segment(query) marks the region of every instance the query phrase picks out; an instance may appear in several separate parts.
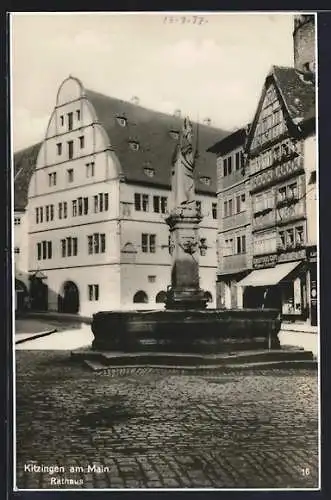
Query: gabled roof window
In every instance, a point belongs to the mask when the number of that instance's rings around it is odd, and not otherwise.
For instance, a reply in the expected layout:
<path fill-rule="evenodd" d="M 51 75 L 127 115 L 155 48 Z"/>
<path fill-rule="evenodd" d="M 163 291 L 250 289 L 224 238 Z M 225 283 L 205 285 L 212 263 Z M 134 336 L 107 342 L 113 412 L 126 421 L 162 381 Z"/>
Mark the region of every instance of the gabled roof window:
<path fill-rule="evenodd" d="M 136 151 L 138 151 L 140 146 L 138 141 L 132 140 L 129 141 L 129 145 L 131 149 L 131 150 Z"/>
<path fill-rule="evenodd" d="M 176 140 L 180 139 L 179 138 L 179 131 L 174 129 L 170 130 L 169 133 L 170 137 Z"/>
<path fill-rule="evenodd" d="M 145 175 L 149 177 L 154 177 L 155 173 L 155 169 L 151 167 L 145 167 L 144 170 Z"/>
<path fill-rule="evenodd" d="M 120 115 L 119 114 L 116 118 L 119 125 L 123 127 L 125 127 L 127 124 L 127 118 L 124 116 Z"/>
<path fill-rule="evenodd" d="M 201 176 L 200 179 L 201 182 L 209 186 L 211 182 L 211 178 L 207 176 Z"/>

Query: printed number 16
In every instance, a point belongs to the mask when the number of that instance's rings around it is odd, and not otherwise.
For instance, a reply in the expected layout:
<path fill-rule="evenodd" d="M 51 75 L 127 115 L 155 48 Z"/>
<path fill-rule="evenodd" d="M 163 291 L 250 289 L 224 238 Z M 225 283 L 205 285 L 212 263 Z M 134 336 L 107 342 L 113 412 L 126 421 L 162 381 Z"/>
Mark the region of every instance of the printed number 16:
<path fill-rule="evenodd" d="M 309 476 L 310 474 L 310 469 L 308 468 L 302 468 L 301 471 L 303 476 Z"/>

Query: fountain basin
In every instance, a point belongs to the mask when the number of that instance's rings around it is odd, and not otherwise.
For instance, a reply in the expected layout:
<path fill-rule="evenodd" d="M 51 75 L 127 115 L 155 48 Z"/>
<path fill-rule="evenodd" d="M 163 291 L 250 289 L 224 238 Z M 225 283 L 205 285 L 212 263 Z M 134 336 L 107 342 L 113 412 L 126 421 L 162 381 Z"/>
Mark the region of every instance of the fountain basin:
<path fill-rule="evenodd" d="M 214 353 L 267 349 L 280 349 L 278 334 L 281 324 L 281 319 L 279 311 L 271 309 L 233 309 L 229 310 L 213 309 L 191 310 L 104 311 L 94 314 L 91 327 L 94 337 L 92 345 L 92 350 L 131 352 L 206 353 Z"/>

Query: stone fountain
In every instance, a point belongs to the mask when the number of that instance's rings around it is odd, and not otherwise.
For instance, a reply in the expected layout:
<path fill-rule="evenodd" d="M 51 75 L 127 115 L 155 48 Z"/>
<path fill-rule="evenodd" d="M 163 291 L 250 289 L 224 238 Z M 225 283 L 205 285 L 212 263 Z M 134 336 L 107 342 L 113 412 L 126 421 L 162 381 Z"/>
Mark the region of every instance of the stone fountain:
<path fill-rule="evenodd" d="M 172 171 L 172 189 L 173 207 L 166 221 L 169 227 L 172 262 L 171 283 L 168 287 L 164 310 L 134 311 L 104 311 L 94 314 L 92 324 L 94 338 L 91 351 L 84 353 L 85 358 L 93 358 L 111 366 L 139 364 L 194 366 L 222 364 L 229 359 L 242 363 L 253 359 L 257 362 L 279 360 L 280 346 L 278 338 L 281 323 L 279 311 L 273 310 L 239 309 L 227 310 L 206 308 L 207 299 L 199 283 L 199 225 L 202 219 L 195 200 L 194 167 L 196 154 L 193 149 L 193 131 L 190 120 L 186 117 L 173 160 Z M 286 354 L 282 350 L 282 359 L 295 359 L 295 353 L 291 351 Z"/>

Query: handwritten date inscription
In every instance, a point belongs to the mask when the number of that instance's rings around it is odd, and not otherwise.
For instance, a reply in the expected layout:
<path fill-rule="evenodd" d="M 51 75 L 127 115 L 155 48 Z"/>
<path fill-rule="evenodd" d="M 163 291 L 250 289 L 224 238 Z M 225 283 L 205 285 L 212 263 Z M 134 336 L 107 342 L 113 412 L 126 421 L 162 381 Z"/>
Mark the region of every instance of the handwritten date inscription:
<path fill-rule="evenodd" d="M 202 25 L 208 23 L 207 19 L 205 17 L 201 16 L 182 16 L 172 15 L 170 16 L 165 16 L 163 22 L 169 24 L 189 24 Z"/>

